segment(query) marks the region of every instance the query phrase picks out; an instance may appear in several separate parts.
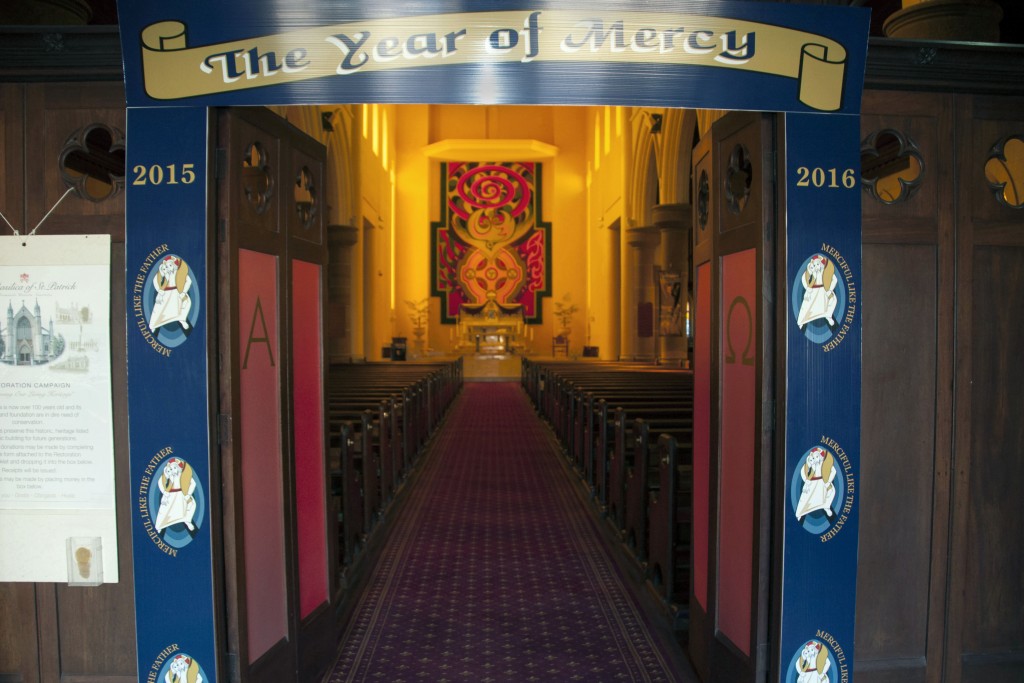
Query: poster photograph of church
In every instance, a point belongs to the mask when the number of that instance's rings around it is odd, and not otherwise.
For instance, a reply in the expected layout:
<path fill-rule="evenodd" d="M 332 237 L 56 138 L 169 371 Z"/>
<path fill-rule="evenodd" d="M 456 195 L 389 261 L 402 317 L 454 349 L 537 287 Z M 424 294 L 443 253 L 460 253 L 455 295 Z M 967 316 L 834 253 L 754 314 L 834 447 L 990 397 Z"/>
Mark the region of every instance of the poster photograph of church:
<path fill-rule="evenodd" d="M 49 364 L 61 358 L 66 348 L 66 341 L 62 334 L 56 333 L 54 316 L 47 317 L 41 310 L 38 299 L 31 309 L 23 300 L 17 308 L 13 299 L 7 305 L 5 322 L 0 327 L 0 362 L 10 365 L 24 366 Z M 59 307 L 65 315 L 74 310 L 64 307 Z"/>
<path fill-rule="evenodd" d="M 0 539 L 10 550 L 0 562 L 0 575 L 4 580 L 45 577 L 46 581 L 66 581 L 65 539 L 70 536 L 97 538 L 115 556 L 113 436 L 111 430 L 109 240 L 81 237 L 46 237 L 0 239 L 0 423 L 3 437 L 0 448 Z M 102 559 L 104 580 L 117 579 L 115 557 Z"/>
<path fill-rule="evenodd" d="M 96 486 L 78 488 L 77 476 L 111 469 L 109 463 L 95 470 L 99 462 L 109 461 L 109 449 L 104 448 L 100 417 L 109 412 L 109 403 L 96 402 L 96 398 L 109 393 L 109 345 L 106 306 L 100 303 L 109 297 L 105 273 L 99 277 L 96 266 L 67 263 L 50 264 L 33 263 L 31 257 L 27 262 L 0 264 L 0 396 L 4 396 L 5 439 L 0 448 L 0 463 L 7 465 L 0 487 L 11 494 L 4 506 L 14 500 L 33 507 L 75 505 L 95 496 L 69 491 L 97 491 Z M 33 436 L 21 438 L 21 430 Z M 98 486 L 107 490 L 109 482 Z"/>

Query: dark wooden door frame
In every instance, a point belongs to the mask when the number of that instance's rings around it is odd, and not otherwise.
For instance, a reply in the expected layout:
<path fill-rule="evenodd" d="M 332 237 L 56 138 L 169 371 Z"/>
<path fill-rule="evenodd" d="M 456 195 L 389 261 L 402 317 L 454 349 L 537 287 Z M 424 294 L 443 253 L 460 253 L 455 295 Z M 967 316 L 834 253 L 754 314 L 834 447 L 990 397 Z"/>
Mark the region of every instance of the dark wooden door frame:
<path fill-rule="evenodd" d="M 735 682 L 764 680 L 770 666 L 769 633 L 770 561 L 773 523 L 772 482 L 776 446 L 772 411 L 775 403 L 774 373 L 779 371 L 775 350 L 775 301 L 778 286 L 775 274 L 775 233 L 779 224 L 775 160 L 777 115 L 756 113 L 733 113 L 715 123 L 711 134 L 704 137 L 694 151 L 694 185 L 692 193 L 695 215 L 694 267 L 710 266 L 710 381 L 711 385 L 708 488 L 708 559 L 707 611 L 700 609 L 691 587 L 689 652 L 695 667 L 705 680 Z M 719 633 L 717 625 L 718 602 L 719 532 L 722 408 L 722 257 L 751 249 L 756 251 L 757 299 L 754 313 L 756 386 L 754 441 L 753 539 L 750 594 L 753 608 L 749 637 L 750 656 L 746 656 Z M 721 195 L 728 153 L 720 151 L 719 141 L 749 126 L 757 126 L 759 148 L 751 152 L 756 164 L 749 202 L 754 202 L 756 218 L 734 224 L 726 231 Z M 702 204 L 699 169 L 709 172 L 708 201 Z M 699 229 L 705 223 L 707 234 Z"/>
<path fill-rule="evenodd" d="M 231 189 L 240 148 L 246 145 L 230 122 L 232 117 L 290 142 L 275 149 L 275 210 L 274 229 L 260 233 L 236 226 L 238 197 L 222 190 L 217 198 L 218 232 L 219 368 L 220 421 L 222 435 L 221 452 L 224 499 L 223 553 L 225 569 L 225 596 L 227 652 L 232 680 L 255 681 L 307 680 L 321 673 L 334 655 L 337 633 L 333 605 L 336 594 L 337 568 L 333 553 L 327 552 L 327 600 L 302 620 L 299 613 L 297 527 L 295 512 L 295 481 L 294 436 L 292 426 L 292 260 L 302 260 L 319 266 L 321 336 L 326 318 L 326 237 L 322 203 L 326 154 L 321 147 L 320 168 L 315 169 L 321 204 L 316 221 L 319 242 L 295 238 L 291 229 L 293 216 L 283 207 L 293 186 L 288 175 L 295 151 L 312 151 L 302 141 L 309 138 L 279 117 L 262 108 L 222 110 L 218 117 L 218 166 L 224 170 L 217 184 Z M 287 636 L 250 664 L 248 651 L 243 524 L 240 498 L 242 477 L 240 452 L 233 445 L 241 443 L 241 423 L 232 417 L 241 403 L 239 380 L 241 323 L 238 302 L 239 272 L 238 249 L 247 249 L 276 256 L 278 292 L 277 315 L 282 467 L 282 494 L 284 506 Z M 324 490 L 325 546 L 331 548 L 331 520 Z M 326 416 L 326 401 L 322 398 L 322 415 Z M 327 444 L 325 419 L 322 444 Z"/>

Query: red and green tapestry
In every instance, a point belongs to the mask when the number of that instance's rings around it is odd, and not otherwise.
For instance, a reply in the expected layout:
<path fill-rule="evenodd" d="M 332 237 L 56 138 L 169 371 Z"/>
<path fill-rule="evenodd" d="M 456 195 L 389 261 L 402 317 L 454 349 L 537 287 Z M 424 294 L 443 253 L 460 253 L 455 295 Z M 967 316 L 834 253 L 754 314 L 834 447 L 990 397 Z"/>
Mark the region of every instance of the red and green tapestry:
<path fill-rule="evenodd" d="M 530 162 L 447 162 L 441 166 L 442 220 L 431 223 L 432 271 L 432 294 L 441 298 L 442 323 L 455 323 L 463 305 L 478 307 L 492 300 L 504 309 L 521 308 L 526 323 L 542 323 L 542 301 L 551 294 L 550 224 L 541 219 L 541 164 Z"/>

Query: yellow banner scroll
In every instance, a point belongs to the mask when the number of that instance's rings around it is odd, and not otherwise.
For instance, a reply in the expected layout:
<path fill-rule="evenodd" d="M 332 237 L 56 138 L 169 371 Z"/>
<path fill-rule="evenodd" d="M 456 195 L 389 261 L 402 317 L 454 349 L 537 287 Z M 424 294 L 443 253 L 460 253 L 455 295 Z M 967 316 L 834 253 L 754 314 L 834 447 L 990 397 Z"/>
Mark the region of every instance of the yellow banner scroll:
<path fill-rule="evenodd" d="M 205 46 L 188 46 L 187 27 L 180 21 L 159 22 L 144 28 L 140 36 L 146 93 L 154 99 L 171 100 L 356 73 L 417 68 L 445 64 L 489 64 L 507 62 L 560 62 L 637 63 L 707 66 L 783 76 L 799 80 L 799 101 L 819 111 L 835 111 L 841 107 L 847 52 L 842 45 L 826 37 L 783 27 L 719 17 L 641 12 L 610 12 L 604 15 L 576 10 L 548 10 L 449 14 L 383 19 L 317 27 Z"/>

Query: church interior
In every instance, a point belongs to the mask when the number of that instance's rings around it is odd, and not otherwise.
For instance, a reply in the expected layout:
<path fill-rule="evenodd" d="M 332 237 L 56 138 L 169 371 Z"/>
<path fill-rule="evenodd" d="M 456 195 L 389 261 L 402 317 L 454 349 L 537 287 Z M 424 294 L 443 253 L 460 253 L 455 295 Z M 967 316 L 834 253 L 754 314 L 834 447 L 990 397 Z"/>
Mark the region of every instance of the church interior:
<path fill-rule="evenodd" d="M 332 360 L 383 360 L 393 337 L 406 339 L 408 360 L 491 351 L 493 355 L 592 357 L 607 360 L 666 360 L 684 368 L 688 345 L 679 325 L 656 344 L 653 307 L 657 293 L 655 267 L 678 277 L 689 270 L 690 151 L 694 142 L 722 113 L 602 107 L 407 105 L 350 105 L 279 109 L 274 112 L 327 147 L 327 184 L 321 201 L 327 217 L 332 263 L 329 324 L 342 333 L 330 335 Z M 449 184 L 461 183 L 482 193 L 525 193 L 531 206 L 513 216 L 519 196 L 471 197 L 466 216 L 476 210 L 484 221 L 504 217 L 518 226 L 505 237 L 490 241 L 479 226 L 464 228 L 461 235 L 433 235 L 431 225 L 447 223 Z M 621 318 L 635 313 L 637 302 L 651 305 L 642 336 L 622 331 L 636 328 Z M 496 314 L 508 329 L 508 339 L 487 338 L 490 327 L 481 322 Z M 490 183 L 478 167 L 502 166 Z M 469 248 L 480 251 L 476 261 L 466 258 Z M 685 318 L 688 300 L 676 298 Z M 479 329 L 484 347 L 476 348 Z M 514 254 L 505 248 L 523 244 Z M 528 189 L 511 188 L 512 180 Z"/>
<path fill-rule="evenodd" d="M 673 595 L 649 548 L 609 519 L 627 515 L 625 496 L 610 508 L 610 467 L 589 454 L 599 429 L 581 426 L 572 384 L 608 391 L 604 375 L 637 373 L 640 394 L 690 401 L 650 417 L 671 439 L 628 432 L 666 464 L 694 447 L 694 371 L 701 343 L 696 265 L 720 256 L 698 233 L 719 197 L 699 184 L 702 155 L 743 125 L 761 131 L 732 191 L 752 199 L 771 238 L 760 245 L 769 263 L 780 257 L 786 219 L 778 212 L 779 115 L 656 107 L 328 104 L 211 110 L 211 140 L 235 142 L 234 132 L 250 125 L 312 153 L 305 171 L 286 178 L 268 144 L 225 145 L 227 170 L 212 181 L 209 238 L 223 278 L 202 283 L 205 299 L 238 304 L 237 274 L 266 264 L 229 256 L 251 244 L 217 236 L 219 220 L 235 225 L 240 205 L 280 200 L 301 223 L 323 226 L 323 309 L 294 309 L 322 319 L 324 369 L 314 368 L 340 418 L 320 447 L 332 459 L 309 484 L 337 499 L 336 519 L 359 520 L 356 532 L 329 518 L 317 523 L 339 531 L 323 549 L 328 608 L 301 591 L 302 497 L 297 496 L 279 540 L 286 563 L 267 568 L 242 520 L 248 513 L 231 465 L 206 490 L 222 489 L 216 567 L 215 621 L 225 649 L 205 670 L 228 680 L 367 680 L 408 675 L 388 647 L 427 658 L 446 649 L 427 627 L 414 645 L 378 638 L 380 670 L 344 635 L 381 624 L 359 610 L 378 585 L 399 585 L 407 544 L 388 544 L 436 516 L 485 514 L 487 506 L 449 494 L 438 503 L 424 491 L 468 491 L 483 479 L 495 501 L 523 470 L 510 466 L 486 478 L 464 457 L 489 439 L 494 453 L 551 452 L 536 476 L 567 485 L 529 503 L 541 514 L 566 516 L 559 549 L 594 533 L 580 558 L 611 547 L 604 591 L 630 604 L 615 637 L 635 627 L 651 634 L 616 646 L 642 650 L 634 680 L 757 681 L 792 675 L 789 659 L 772 653 L 782 501 L 768 500 L 756 508 L 748 593 L 737 603 L 715 593 L 730 569 L 706 558 L 703 575 L 693 564 L 694 551 L 715 554 L 717 541 L 694 533 L 708 518 L 688 517 L 672 543 L 689 570 Z M 861 681 L 1018 681 L 1024 671 L 1024 562 L 1020 504 L 1024 364 L 1017 346 L 1024 306 L 1014 293 L 1024 286 L 1024 74 L 1019 23 L 1008 22 L 1003 44 L 898 41 L 873 36 L 861 115 L 862 387 L 855 671 Z M 0 41 L 29 53 L 0 66 L 0 209 L 13 225 L 34 225 L 72 186 L 76 192 L 47 218 L 45 233 L 111 235 L 111 311 L 126 311 L 126 282 L 136 267 L 125 258 L 126 115 L 115 15 L 96 3 L 108 26 L 66 32 L 62 50 L 28 43 L 39 35 L 0 28 Z M 118 502 L 118 583 L 86 589 L 47 583 L 0 583 L 0 681 L 138 681 L 132 555 L 133 506 Z M 115 467 L 128 472 L 126 317 L 111 315 Z M 257 328 L 235 315 L 208 325 L 241 336 L 241 346 L 210 348 L 219 399 L 237 408 L 249 395 L 231 370 Z M 474 680 L 570 680 L 586 670 L 570 657 L 538 672 L 525 659 L 507 664 L 510 674 L 473 670 Z M 757 372 L 774 377 L 783 351 L 773 332 L 791 312 L 766 296 Z M 441 601 L 456 626 L 471 595 L 482 610 L 509 608 L 469 581 L 415 598 Z M 2 332 L 27 358 L 57 344 L 40 324 L 33 343 L 7 319 L 28 321 L 32 302 L 11 301 Z M 370 469 L 346 473 L 344 448 L 367 449 L 371 439 L 395 457 Z M 763 427 L 766 486 L 785 474 L 772 460 L 775 432 Z M 485 538 L 439 537 L 438 548 L 465 543 L 487 557 L 494 549 Z M 786 292 L 782 264 L 765 266 L 765 292 Z M 294 434 L 318 429 L 296 413 L 273 425 Z M 599 631 L 587 625 L 547 644 L 567 648 Z M 557 574 L 540 545 L 528 551 L 512 549 Z M 422 664 L 420 680 L 462 680 Z M 397 393 L 408 422 L 385 421 Z M 271 583 L 260 583 L 264 567 L 283 586 L 279 605 Z M 668 477 L 657 490 L 689 486 L 693 479 Z M 295 268 L 295 290 L 320 282 Z M 413 580 L 452 570 L 426 563 Z M 736 627 L 724 612 L 737 605 L 747 614 Z M 133 483 L 118 480 L 118 497 L 130 502 Z M 294 357 L 318 350 L 293 337 Z M 485 562 L 475 569 L 488 579 L 502 572 Z M 728 148 L 717 169 L 736 162 Z M 375 399 L 356 407 L 353 392 Z"/>

